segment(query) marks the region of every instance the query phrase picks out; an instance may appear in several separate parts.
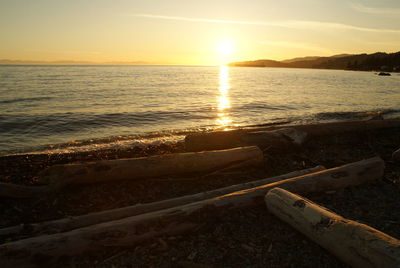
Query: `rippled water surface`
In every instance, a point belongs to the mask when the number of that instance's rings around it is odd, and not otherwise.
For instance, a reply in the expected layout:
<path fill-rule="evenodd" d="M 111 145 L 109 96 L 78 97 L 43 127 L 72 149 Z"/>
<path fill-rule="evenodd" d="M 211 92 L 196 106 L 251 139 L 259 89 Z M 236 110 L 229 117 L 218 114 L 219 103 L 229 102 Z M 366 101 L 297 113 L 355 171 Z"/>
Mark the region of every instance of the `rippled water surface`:
<path fill-rule="evenodd" d="M 389 77 L 381 77 L 369 72 L 357 72 L 329 70 L 266 68 L 188 67 L 162 66 L 0 66 L 0 154 L 48 149 L 66 143 L 62 147 L 66 150 L 77 150 L 83 146 L 88 146 L 92 149 L 113 145 L 126 146 L 151 138 L 162 139 L 174 139 L 187 130 L 221 128 L 285 121 L 300 122 L 351 119 L 358 119 L 372 112 L 383 111 L 387 114 L 396 114 L 400 108 L 400 77 L 397 73 Z"/>

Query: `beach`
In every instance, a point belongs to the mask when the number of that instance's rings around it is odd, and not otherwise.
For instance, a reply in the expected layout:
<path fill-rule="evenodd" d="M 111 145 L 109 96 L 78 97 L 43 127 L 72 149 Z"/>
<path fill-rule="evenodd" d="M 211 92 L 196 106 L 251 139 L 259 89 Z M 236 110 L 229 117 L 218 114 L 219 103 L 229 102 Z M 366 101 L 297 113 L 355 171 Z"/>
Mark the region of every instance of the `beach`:
<path fill-rule="evenodd" d="M 400 268 L 400 50 L 400 1 L 208 1 L 106 1 L 0 1 L 0 17 L 3 40 L 0 51 L 0 268 L 68 267 L 137 268 L 200 268 L 323 267 Z"/>
<path fill-rule="evenodd" d="M 147 203 L 201 192 L 235 184 L 287 173 L 291 171 L 323 165 L 330 168 L 376 156 L 383 157 L 386 166 L 383 179 L 372 183 L 327 193 L 306 195 L 306 197 L 345 217 L 367 224 L 394 237 L 400 237 L 399 227 L 400 215 L 398 208 L 400 192 L 400 166 L 392 160 L 392 152 L 399 148 L 400 140 L 398 135 L 400 128 L 382 129 L 323 136 L 310 140 L 300 148 L 293 150 L 278 150 L 273 148 L 264 150 L 264 160 L 255 166 L 243 167 L 227 172 L 162 177 L 136 181 L 123 181 L 85 185 L 71 186 L 56 194 L 28 200 L 3 198 L 0 206 L 1 216 L 0 226 L 2 227 L 74 216 L 141 203 Z M 162 236 L 132 247 L 114 247 L 72 257 L 66 257 L 59 261 L 58 265 L 81 267 L 224 267 L 345 267 L 343 263 L 287 225 L 281 222 L 267 211 L 264 203 L 244 209 L 222 209 L 210 208 L 195 215 L 192 220 L 201 222 L 201 229 L 176 236 Z M 182 152 L 186 151 L 183 141 L 178 143 L 153 145 L 119 149 L 61 154 L 41 154 L 4 156 L 0 158 L 1 171 L 0 178 L 2 182 L 30 185 L 37 185 L 37 174 L 46 167 L 55 164 L 135 157 L 139 157 Z M 21 233 L 18 237 L 2 237 L 2 243 L 24 237 Z M 40 262 L 46 267 L 46 257 Z"/>

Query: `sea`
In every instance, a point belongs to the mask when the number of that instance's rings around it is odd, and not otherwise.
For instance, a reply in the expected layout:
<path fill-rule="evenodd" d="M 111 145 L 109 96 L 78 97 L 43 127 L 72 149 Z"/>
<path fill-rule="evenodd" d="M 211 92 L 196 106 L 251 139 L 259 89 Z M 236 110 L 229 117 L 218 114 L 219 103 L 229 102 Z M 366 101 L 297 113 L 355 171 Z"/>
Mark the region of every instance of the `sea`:
<path fill-rule="evenodd" d="M 257 125 L 310 123 L 365 119 L 380 115 L 385 118 L 400 116 L 400 75 L 395 73 L 390 76 L 379 76 L 372 72 L 333 70 L 234 67 L 220 66 L 197 67 L 193 66 L 0 66 L 0 155 L 27 153 L 64 153 L 136 146 L 145 146 L 149 144 L 180 142 L 189 133 L 214 129 L 223 130 Z"/>

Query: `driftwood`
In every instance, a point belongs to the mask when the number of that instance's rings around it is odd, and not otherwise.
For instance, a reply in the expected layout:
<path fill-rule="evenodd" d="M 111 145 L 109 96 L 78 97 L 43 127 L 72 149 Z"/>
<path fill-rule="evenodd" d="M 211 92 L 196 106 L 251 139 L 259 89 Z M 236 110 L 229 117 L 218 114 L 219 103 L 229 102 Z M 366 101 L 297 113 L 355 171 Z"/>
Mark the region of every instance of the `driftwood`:
<path fill-rule="evenodd" d="M 49 184 L 45 186 L 28 186 L 6 183 L 0 183 L 0 196 L 16 198 L 31 198 L 55 193 L 70 184 L 90 183 L 126 179 L 138 179 L 188 173 L 205 172 L 227 167 L 243 163 L 247 165 L 255 164 L 261 162 L 263 158 L 263 154 L 261 150 L 254 146 L 250 146 L 226 150 L 192 153 L 171 154 L 159 156 L 103 161 L 78 164 L 55 165 L 46 169 L 39 174 L 39 182 Z"/>
<path fill-rule="evenodd" d="M 261 162 L 263 158 L 263 154 L 261 150 L 254 146 L 217 151 L 210 151 L 194 153 L 182 153 L 136 158 L 112 160 L 51 166 L 39 174 L 39 181 L 44 182 L 51 183 L 73 177 L 72 183 L 79 184 L 93 183 L 120 180 L 126 179 L 133 180 L 155 177 L 184 174 L 191 174 L 201 172 L 206 172 L 231 165 L 242 161 L 253 160 L 255 164 Z"/>
<path fill-rule="evenodd" d="M 323 192 L 368 182 L 381 178 L 383 174 L 384 162 L 379 158 L 372 158 L 343 166 L 293 178 L 225 195 L 188 204 L 99 224 L 77 229 L 67 232 L 40 236 L 7 243 L 0 245 L 0 261 L 4 267 L 14 267 L 18 265 L 28 266 L 38 260 L 46 260 L 67 255 L 74 255 L 85 251 L 99 249 L 105 246 L 132 245 L 143 241 L 144 237 L 149 239 L 161 234 L 168 234 L 171 229 L 182 228 L 186 230 L 200 226 L 196 216 L 211 208 L 235 208 L 248 206 L 262 200 L 266 193 L 275 187 L 279 187 L 300 193 Z"/>
<path fill-rule="evenodd" d="M 307 135 L 304 131 L 288 128 L 283 128 L 281 129 L 266 131 L 246 131 L 242 130 L 230 131 L 220 131 L 204 133 L 197 133 L 191 134 L 185 137 L 185 148 L 190 151 L 194 151 L 216 149 L 223 149 L 241 146 L 256 145 L 262 148 L 272 147 L 279 148 L 284 148 L 302 145 Z"/>
<path fill-rule="evenodd" d="M 255 181 L 239 184 L 204 192 L 156 202 L 144 204 L 139 204 L 131 206 L 109 210 L 56 220 L 38 223 L 28 224 L 24 224 L 0 229 L 0 236 L 8 236 L 22 233 L 25 235 L 30 234 L 63 232 L 96 224 L 109 221 L 118 220 L 123 218 L 151 212 L 177 206 L 183 205 L 189 203 L 207 199 L 242 190 L 279 181 L 286 179 L 324 170 L 324 166 L 318 166 L 313 168 L 295 171 L 282 175 Z"/>
<path fill-rule="evenodd" d="M 369 226 L 342 217 L 302 197 L 279 188 L 275 188 L 268 192 L 265 199 L 269 211 L 323 247 L 343 261 L 354 267 L 366 268 L 381 267 L 400 267 L 400 241 Z"/>
<path fill-rule="evenodd" d="M 327 123 L 304 125 L 292 125 L 251 128 L 227 131 L 219 131 L 198 133 L 187 135 L 185 139 L 186 150 L 195 151 L 217 149 L 223 149 L 247 145 L 259 145 L 261 148 L 273 146 L 272 147 L 286 148 L 289 146 L 300 145 L 308 139 L 315 137 L 341 134 L 351 132 L 362 132 L 380 129 L 400 127 L 400 119 L 388 119 L 384 120 L 354 121 L 343 122 Z M 280 133 L 280 128 L 282 132 Z"/>

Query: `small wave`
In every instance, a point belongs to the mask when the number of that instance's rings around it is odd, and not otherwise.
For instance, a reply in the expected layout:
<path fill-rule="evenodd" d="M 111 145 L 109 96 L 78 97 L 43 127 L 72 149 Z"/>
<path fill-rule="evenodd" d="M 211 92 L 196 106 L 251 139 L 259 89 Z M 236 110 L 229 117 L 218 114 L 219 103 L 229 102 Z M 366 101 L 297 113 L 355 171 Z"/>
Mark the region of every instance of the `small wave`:
<path fill-rule="evenodd" d="M 235 109 L 240 110 L 281 110 L 293 110 L 297 109 L 297 108 L 289 106 L 276 106 L 261 102 L 254 102 L 246 104 L 245 104 Z"/>
<path fill-rule="evenodd" d="M 33 97 L 31 98 L 17 98 L 5 100 L 0 100 L 0 104 L 9 104 L 21 102 L 27 102 L 42 101 L 46 101 L 54 98 L 50 97 Z"/>
<path fill-rule="evenodd" d="M 0 156 L 3 156 L 33 154 L 64 154 L 110 150 L 124 149 L 136 147 L 145 147 L 150 145 L 167 144 L 172 144 L 182 142 L 187 134 L 210 129 L 202 128 L 194 128 L 193 129 L 171 130 L 155 132 L 151 132 L 143 134 L 127 135 L 114 136 L 88 139 L 78 140 L 57 144 L 52 144 L 32 147 L 30 148 L 26 148 L 22 151 L 6 151 Z"/>
<path fill-rule="evenodd" d="M 400 113 L 400 110 L 388 109 L 386 110 L 365 111 L 349 112 L 325 112 L 319 113 L 314 115 L 314 118 L 319 121 L 336 120 L 359 120 L 377 118 L 388 116 Z"/>
<path fill-rule="evenodd" d="M 73 142 L 67 144 L 55 145 L 49 145 L 28 153 L 22 153 L 25 154 L 66 154 L 73 153 L 90 152 L 106 150 L 113 150 L 130 148 L 135 147 L 145 147 L 150 145 L 167 144 L 171 144 L 179 142 L 182 142 L 185 136 L 180 135 L 172 136 L 154 137 L 146 137 L 126 139 L 120 139 L 110 140 L 105 143 L 103 139 L 95 139 L 85 140 Z"/>
<path fill-rule="evenodd" d="M 115 126 L 120 127 L 135 127 L 154 124 L 161 122 L 175 122 L 183 120 L 214 119 L 213 115 L 203 113 L 193 113 L 189 111 L 176 111 L 172 112 L 162 111 L 148 111 L 150 112 L 132 113 L 119 113 L 99 114 L 83 113 L 43 114 L 18 114 L 8 115 L 6 114 L 0 115 L 0 128 L 1 132 L 10 134 L 13 133 L 33 133 L 37 135 L 42 134 L 47 134 L 62 132 L 67 132 L 71 133 L 81 131 L 85 129 L 95 129 Z"/>

